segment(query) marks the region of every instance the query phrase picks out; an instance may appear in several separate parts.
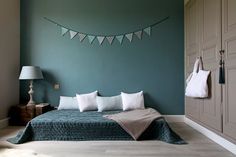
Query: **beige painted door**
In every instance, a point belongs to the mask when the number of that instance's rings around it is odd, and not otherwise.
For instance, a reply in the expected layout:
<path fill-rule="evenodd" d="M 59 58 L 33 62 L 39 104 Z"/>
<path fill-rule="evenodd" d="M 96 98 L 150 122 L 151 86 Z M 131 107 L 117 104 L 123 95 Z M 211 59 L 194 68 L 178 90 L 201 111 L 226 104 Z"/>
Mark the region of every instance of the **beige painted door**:
<path fill-rule="evenodd" d="M 222 20 L 222 46 L 224 51 L 225 49 L 225 64 L 226 82 L 224 86 L 223 87 L 223 111 L 224 115 L 223 120 L 223 133 L 228 136 L 229 136 L 235 140 L 236 140 L 236 0 L 223 0 L 222 5 L 222 13 L 223 11 Z"/>
<path fill-rule="evenodd" d="M 188 2 L 188 3 L 185 7 L 185 63 L 185 73 L 186 77 L 185 75 L 186 79 L 191 72 L 192 72 L 194 63 L 196 58 L 199 54 L 199 41 L 198 18 L 199 17 L 198 14 L 198 0 L 192 0 Z M 199 101 L 200 100 L 187 97 L 185 99 L 185 115 L 190 118 L 197 120 L 199 120 Z"/>
<path fill-rule="evenodd" d="M 218 82 L 219 75 L 218 73 L 219 63 L 219 59 L 218 55 L 221 48 L 221 0 L 199 0 L 200 10 L 200 19 L 199 24 L 200 24 L 199 28 L 200 32 L 200 51 L 203 61 L 203 65 L 205 70 L 210 70 L 211 74 L 208 81 L 209 86 L 210 94 L 209 98 L 203 99 L 201 100 L 200 111 L 200 121 L 210 127 L 220 132 L 222 131 L 221 97 L 221 86 Z"/>

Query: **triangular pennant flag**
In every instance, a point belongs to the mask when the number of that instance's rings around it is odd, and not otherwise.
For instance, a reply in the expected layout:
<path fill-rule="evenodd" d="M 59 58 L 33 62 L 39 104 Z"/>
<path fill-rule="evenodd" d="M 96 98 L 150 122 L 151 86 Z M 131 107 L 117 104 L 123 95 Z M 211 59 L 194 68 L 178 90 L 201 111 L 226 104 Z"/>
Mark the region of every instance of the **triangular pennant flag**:
<path fill-rule="evenodd" d="M 136 32 L 135 31 L 135 35 L 139 38 L 137 39 L 142 39 L 142 35 L 143 31 L 141 30 Z"/>
<path fill-rule="evenodd" d="M 104 36 L 97 36 L 97 41 L 98 39 L 100 46 L 102 44 L 105 38 Z"/>
<path fill-rule="evenodd" d="M 151 34 L 151 27 L 148 27 L 144 29 L 144 32 L 148 33 L 146 34 L 150 36 Z"/>
<path fill-rule="evenodd" d="M 116 36 L 116 38 L 119 42 L 121 45 L 124 37 L 124 35 L 118 35 L 120 36 Z"/>
<path fill-rule="evenodd" d="M 88 35 L 88 39 L 90 44 L 92 44 L 93 40 L 94 42 L 95 36 L 91 35 Z"/>
<path fill-rule="evenodd" d="M 133 33 L 130 33 L 125 35 L 127 39 L 131 42 L 133 38 Z"/>
<path fill-rule="evenodd" d="M 106 38 L 108 41 L 110 45 L 111 45 L 114 39 L 114 36 L 107 36 Z"/>
<path fill-rule="evenodd" d="M 70 39 L 72 39 L 79 33 L 71 30 L 69 31 L 70 33 Z"/>
<path fill-rule="evenodd" d="M 68 31 L 68 29 L 63 27 L 61 27 L 61 35 L 64 36 Z"/>
<path fill-rule="evenodd" d="M 86 35 L 82 33 L 78 33 L 80 42 L 81 42 L 85 39 Z"/>

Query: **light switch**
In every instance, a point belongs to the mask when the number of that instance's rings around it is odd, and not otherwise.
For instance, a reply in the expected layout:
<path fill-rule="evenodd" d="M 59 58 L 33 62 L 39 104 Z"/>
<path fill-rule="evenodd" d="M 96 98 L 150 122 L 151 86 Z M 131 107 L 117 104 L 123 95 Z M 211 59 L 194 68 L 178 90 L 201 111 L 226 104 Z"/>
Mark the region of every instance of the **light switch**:
<path fill-rule="evenodd" d="M 59 90 L 60 88 L 60 84 L 54 84 L 54 88 L 55 90 Z"/>

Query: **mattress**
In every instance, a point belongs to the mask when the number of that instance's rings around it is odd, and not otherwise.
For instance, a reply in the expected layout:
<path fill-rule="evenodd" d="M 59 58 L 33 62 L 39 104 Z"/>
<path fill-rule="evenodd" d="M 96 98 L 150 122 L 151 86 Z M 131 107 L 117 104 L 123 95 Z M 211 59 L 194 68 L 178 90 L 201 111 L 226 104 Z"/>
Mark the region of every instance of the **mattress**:
<path fill-rule="evenodd" d="M 56 141 L 78 141 L 101 140 L 133 140 L 133 138 L 114 121 L 109 119 L 104 118 L 103 115 L 114 114 L 122 111 L 114 111 L 100 112 L 94 111 L 84 112 L 80 112 L 77 110 L 54 110 L 36 117 L 30 121 L 24 129 L 18 133 L 16 137 L 8 139 L 8 141 L 14 144 L 19 144 L 24 143 L 30 141 L 49 141 L 47 140 Z M 140 137 L 138 140 L 160 140 L 168 143 L 177 144 L 185 144 L 186 142 L 179 137 L 169 126 L 163 118 L 158 118 L 160 119 L 155 120 Z"/>

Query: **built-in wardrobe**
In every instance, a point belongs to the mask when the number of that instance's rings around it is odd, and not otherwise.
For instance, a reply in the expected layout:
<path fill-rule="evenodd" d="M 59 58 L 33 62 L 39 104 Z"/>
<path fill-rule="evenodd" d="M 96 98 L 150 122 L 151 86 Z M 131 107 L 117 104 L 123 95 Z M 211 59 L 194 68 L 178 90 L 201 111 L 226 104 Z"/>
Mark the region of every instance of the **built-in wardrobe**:
<path fill-rule="evenodd" d="M 209 79 L 208 77 L 209 94 L 209 98 L 202 99 L 185 97 L 185 113 L 188 118 L 202 125 L 233 142 L 236 143 L 236 0 L 190 0 L 185 6 L 185 71 L 186 79 L 191 72 L 192 72 L 195 59 L 200 56 L 202 57 L 203 65 L 205 70 L 210 70 L 211 72 Z M 225 83 L 221 84 L 219 82 L 219 72 L 220 52 L 222 55 L 224 63 Z"/>

